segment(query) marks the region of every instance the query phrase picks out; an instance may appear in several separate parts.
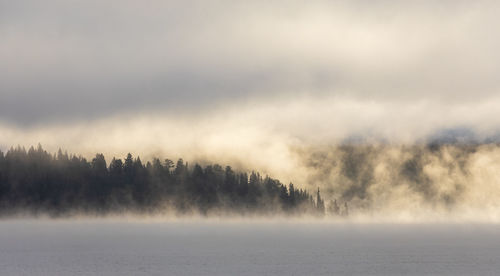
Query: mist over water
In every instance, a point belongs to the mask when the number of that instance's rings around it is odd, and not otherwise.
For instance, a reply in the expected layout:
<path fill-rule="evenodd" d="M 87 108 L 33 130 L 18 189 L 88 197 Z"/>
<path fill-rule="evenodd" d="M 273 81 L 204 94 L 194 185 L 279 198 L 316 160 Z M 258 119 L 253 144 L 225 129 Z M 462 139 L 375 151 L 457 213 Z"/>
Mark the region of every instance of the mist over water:
<path fill-rule="evenodd" d="M 498 69 L 498 37 L 492 34 L 500 7 L 495 1 L 422 2 L 414 3 L 353 1 L 348 3 L 320 1 L 305 6 L 301 1 L 275 2 L 217 1 L 216 5 L 197 1 L 154 1 L 146 5 L 128 1 L 82 1 L 76 5 L 59 1 L 41 4 L 36 1 L 17 3 L 0 0 L 0 35 L 5 38 L 0 50 L 0 115 L 0 150 L 6 151 L 11 147 L 41 144 L 53 154 L 60 148 L 91 160 L 98 153 L 103 153 L 109 162 L 112 157 L 123 158 L 130 152 L 144 160 L 158 158 L 183 159 L 192 163 L 229 165 L 241 172 L 255 171 L 311 191 L 320 189 L 328 207 L 333 199 L 350 207 L 350 219 L 396 221 L 439 221 L 443 220 L 498 222 L 500 168 L 498 147 L 500 124 Z M 439 145 L 429 146 L 436 137 Z"/>
<path fill-rule="evenodd" d="M 409 145 L 403 145 L 378 142 L 374 143 L 348 143 L 326 146 L 291 146 L 281 149 L 288 167 L 282 167 L 284 161 L 270 159 L 262 164 L 265 174 L 285 183 L 292 181 L 296 189 L 305 189 L 314 195 L 318 187 L 326 206 L 326 216 L 320 218 L 306 214 L 299 215 L 303 219 L 379 223 L 412 223 L 445 222 L 500 223 L 500 204 L 497 199 L 500 195 L 500 189 L 497 184 L 500 180 L 500 145 L 493 143 L 416 143 Z M 197 211 L 179 214 L 171 209 L 173 203 L 178 204 L 184 200 L 175 196 L 167 201 L 158 204 L 166 207 L 144 216 L 157 219 L 184 216 L 195 218 L 201 214 Z M 210 217 L 226 217 L 245 218 L 244 214 L 233 213 L 230 208 L 225 210 L 222 204 L 219 208 L 201 212 Z M 200 163 L 209 166 L 218 160 L 230 160 L 221 153 L 221 159 L 217 159 L 217 154 L 213 159 L 195 158 L 187 161 L 193 164 Z M 339 217 L 333 213 L 334 200 L 342 208 L 349 208 L 349 217 Z M 240 159 L 236 166 L 240 172 L 251 172 L 255 169 Z M 266 217 L 280 218 L 284 214 L 276 208 L 276 213 L 260 214 Z M 249 219 L 259 218 L 259 213 L 250 214 Z M 75 210 L 70 216 L 84 215 Z M 238 159 L 238 154 L 230 157 Z M 131 212 L 132 216 L 141 215 Z M 145 163 L 152 160 L 143 159 Z"/>
<path fill-rule="evenodd" d="M 296 151 L 302 158 L 304 167 L 308 168 L 307 182 L 312 187 L 317 186 L 322 188 L 326 198 L 335 198 L 341 201 L 348 201 L 352 207 L 351 214 L 356 213 L 360 215 L 407 221 L 444 220 L 498 222 L 499 205 L 497 199 L 499 195 L 500 167 L 499 162 L 500 147 L 496 144 L 444 144 L 396 145 L 379 144 L 377 145 L 349 145 L 325 147 L 314 147 L 310 149 Z"/>
<path fill-rule="evenodd" d="M 228 275 L 497 275 L 500 270 L 500 53 L 500 1 L 488 0 L 419 1 L 243 0 L 49 0 L 0 0 L 0 275 Z"/>
<path fill-rule="evenodd" d="M 174 116 L 163 113 L 153 115 L 111 117 L 107 119 L 29 127 L 0 126 L 0 144 L 5 152 L 15 140 L 20 145 L 28 146 L 40 143 L 53 154 L 60 148 L 74 154 L 81 154 L 90 160 L 98 153 L 104 153 L 108 161 L 113 157 L 124 158 L 129 151 L 146 162 L 155 157 L 173 159 L 182 158 L 191 163 L 231 165 L 237 171 L 250 172 L 254 170 L 278 179 L 283 183 L 293 182 L 296 187 L 314 192 L 319 187 L 328 209 L 334 199 L 340 204 L 348 203 L 351 220 L 410 222 L 445 221 L 500 222 L 500 205 L 497 199 L 500 195 L 500 149 L 493 121 L 473 127 L 451 128 L 457 124 L 449 117 L 444 116 L 440 122 L 422 115 L 425 109 L 414 108 L 400 113 L 403 118 L 391 120 L 390 112 L 384 112 L 382 106 L 345 101 L 340 103 L 311 101 L 306 105 L 291 104 L 282 106 L 283 116 L 265 104 L 256 109 L 250 105 L 238 110 L 229 108 L 210 113 L 206 116 L 178 114 Z M 492 107 L 483 109 L 483 115 L 476 114 L 478 121 L 494 112 Z M 366 133 L 366 125 L 372 121 L 372 133 Z M 313 121 L 318 115 L 330 119 L 323 121 Z M 382 121 L 368 120 L 368 116 L 375 116 Z M 413 120 L 417 123 L 407 125 L 403 123 Z M 391 127 L 383 127 L 384 123 L 392 123 Z M 419 130 L 422 125 L 426 126 L 426 131 Z M 417 120 L 421 114 L 424 122 Z M 334 111 L 328 109 L 333 103 Z M 428 125 L 425 120 L 435 122 Z M 353 123 L 347 124 L 349 118 Z"/>

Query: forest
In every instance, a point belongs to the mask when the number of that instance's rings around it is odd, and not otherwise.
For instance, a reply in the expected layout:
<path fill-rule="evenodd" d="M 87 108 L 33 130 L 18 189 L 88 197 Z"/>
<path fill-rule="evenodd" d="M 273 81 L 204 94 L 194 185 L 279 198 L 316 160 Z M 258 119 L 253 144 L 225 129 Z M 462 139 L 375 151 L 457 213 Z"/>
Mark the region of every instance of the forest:
<path fill-rule="evenodd" d="M 175 162 L 168 159 L 162 160 L 155 158 L 145 163 L 138 157 L 134 157 L 129 153 L 124 159 L 114 158 L 108 163 L 103 154 L 97 154 L 91 160 L 59 150 L 56 154 L 51 154 L 39 146 L 27 149 L 19 146 L 11 149 L 4 153 L 0 151 L 0 215 L 7 216 L 21 213 L 32 215 L 66 216 L 75 214 L 94 215 L 101 215 L 127 213 L 152 214 L 173 213 L 177 215 L 193 214 L 210 215 L 273 215 L 278 214 L 323 216 L 325 212 L 325 204 L 318 189 L 314 197 L 308 191 L 295 188 L 293 183 L 283 184 L 278 180 L 255 172 L 235 172 L 230 166 L 189 164 L 180 159 Z"/>

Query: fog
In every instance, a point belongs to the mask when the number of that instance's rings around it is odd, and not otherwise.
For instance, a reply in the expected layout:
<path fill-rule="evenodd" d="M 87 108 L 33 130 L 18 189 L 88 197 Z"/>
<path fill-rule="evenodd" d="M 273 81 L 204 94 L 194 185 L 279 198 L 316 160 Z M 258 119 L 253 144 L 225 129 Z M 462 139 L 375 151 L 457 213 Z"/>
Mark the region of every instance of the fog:
<path fill-rule="evenodd" d="M 430 129 L 427 133 L 415 126 L 415 137 L 406 137 L 414 126 L 394 123 L 385 124 L 382 120 L 407 121 L 416 114 L 414 110 L 400 110 L 398 118 L 394 118 L 389 110 L 373 104 L 358 106 L 344 101 L 333 111 L 326 108 L 320 103 L 308 104 L 311 110 L 293 104 L 282 106 L 278 112 L 275 108 L 263 105 L 257 110 L 252 108 L 214 112 L 208 116 L 177 117 L 171 120 L 167 115 L 159 113 L 155 116 L 121 117 L 63 125 L 52 124 L 37 128 L 16 128 L 5 125 L 0 136 L 0 144 L 7 145 L 11 141 L 28 146 L 39 142 L 50 151 L 55 152 L 60 148 L 92 158 L 96 152 L 104 153 L 108 161 L 114 156 L 122 159 L 129 151 L 146 161 L 154 157 L 175 159 L 182 158 L 191 163 L 198 162 L 205 164 L 216 162 L 243 171 L 256 170 L 287 183 L 292 181 L 298 188 L 305 188 L 313 192 L 319 187 L 328 206 L 330 200 L 336 199 L 341 204 L 348 202 L 350 209 L 350 220 L 356 221 L 391 222 L 468 221 L 473 222 L 500 222 L 498 214 L 500 190 L 497 184 L 500 180 L 500 146 L 487 140 L 495 141 L 495 132 L 481 131 L 479 123 L 474 128 L 453 132 L 450 137 L 440 134 L 440 127 L 430 128 L 431 124 L 415 118 L 416 124 L 422 123 Z M 333 116 L 337 111 L 344 120 L 349 116 L 353 118 L 373 115 L 378 116 L 371 125 L 375 128 L 388 128 L 389 135 L 356 135 L 356 124 L 335 125 L 335 117 L 328 121 L 309 124 L 315 116 Z M 461 112 L 456 111 L 450 116 L 441 117 L 443 127 L 449 125 L 447 121 L 456 120 Z M 481 115 L 476 112 L 475 117 L 490 116 L 494 109 L 488 110 L 486 103 Z M 281 112 L 293 114 L 280 116 Z M 356 113 L 360 108 L 365 110 L 361 113 Z M 395 133 L 404 133 L 400 138 Z"/>
<path fill-rule="evenodd" d="M 123 158 L 129 152 L 146 160 L 158 157 L 204 163 L 217 162 L 244 171 L 257 171 L 313 191 L 319 187 L 327 200 L 336 199 L 353 207 L 350 219 L 413 221 L 439 220 L 498 221 L 498 189 L 500 121 L 498 68 L 500 37 L 495 33 L 500 7 L 496 1 L 421 1 L 417 3 L 386 1 L 313 1 L 252 1 L 150 1 L 140 4 L 133 1 L 0 1 L 0 151 L 19 145 L 27 147 L 40 143 L 53 154 L 60 148 L 91 159 L 97 153 Z M 427 147 L 435 142 L 452 144 L 436 147 Z"/>

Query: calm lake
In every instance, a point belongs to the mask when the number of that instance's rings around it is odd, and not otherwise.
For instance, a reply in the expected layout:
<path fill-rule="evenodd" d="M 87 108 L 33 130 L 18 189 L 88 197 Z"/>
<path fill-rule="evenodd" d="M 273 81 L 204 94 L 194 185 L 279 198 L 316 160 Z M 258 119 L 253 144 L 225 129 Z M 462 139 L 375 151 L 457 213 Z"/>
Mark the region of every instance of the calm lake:
<path fill-rule="evenodd" d="M 426 224 L 359 224 L 312 222 L 288 222 L 281 220 L 277 222 L 237 221 L 188 221 L 156 222 L 116 220 L 8 220 L 0 221 L 0 275 L 403 275 L 494 275 L 500 272 L 500 225 Z"/>

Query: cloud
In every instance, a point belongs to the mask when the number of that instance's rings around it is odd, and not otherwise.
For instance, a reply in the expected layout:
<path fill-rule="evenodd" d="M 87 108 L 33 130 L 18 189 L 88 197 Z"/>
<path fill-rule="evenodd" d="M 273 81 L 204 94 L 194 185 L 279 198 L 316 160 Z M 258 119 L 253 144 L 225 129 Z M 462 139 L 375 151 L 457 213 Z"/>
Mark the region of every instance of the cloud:
<path fill-rule="evenodd" d="M 460 148 L 445 148 L 441 157 L 426 152 L 420 161 L 403 165 L 410 157 L 402 144 L 418 148 L 421 142 L 440 139 L 485 141 L 498 141 L 500 131 L 499 60 L 500 39 L 495 29 L 499 24 L 500 6 L 497 1 L 307 1 L 158 1 L 76 1 L 0 1 L 0 149 L 5 150 L 11 146 L 42 143 L 50 152 L 61 148 L 90 157 L 97 152 L 122 158 L 129 151 L 146 159 L 154 156 L 230 164 L 239 169 L 254 169 L 300 185 L 331 185 L 328 193 L 388 212 L 392 209 L 418 209 L 430 202 L 445 212 L 450 201 L 463 201 L 463 214 L 476 216 L 481 208 L 489 209 L 483 216 L 495 215 L 498 149 L 488 145 L 478 146 L 476 153 L 467 153 L 467 171 L 460 171 Z M 372 145 L 372 150 L 351 153 L 337 146 L 347 142 Z M 340 164 L 351 159 L 361 166 L 359 179 Z M 426 177 L 417 181 L 424 186 L 411 186 L 411 171 L 420 169 Z M 323 169 L 311 165 L 323 159 L 331 163 Z"/>
<path fill-rule="evenodd" d="M 111 1 L 0 1 L 0 92 L 0 118 L 12 124 L 32 125 L 86 119 L 100 119 L 125 113 L 143 114 L 167 110 L 173 114 L 181 113 L 206 112 L 223 105 L 235 105 L 245 101 L 258 102 L 274 101 L 286 103 L 286 99 L 307 96 L 316 100 L 325 97 L 342 97 L 363 106 L 367 99 L 380 107 L 390 102 L 418 110 L 422 103 L 439 106 L 445 111 L 450 102 L 456 106 L 494 101 L 498 91 L 498 48 L 500 40 L 494 33 L 494 26 L 498 25 L 499 5 L 493 1 L 420 1 L 416 3 L 385 1 L 352 1 L 348 3 L 325 1 L 304 2 L 300 1 L 213 1 L 147 1 Z"/>
<path fill-rule="evenodd" d="M 486 222 L 498 222 L 498 190 L 500 149 L 496 144 L 464 145 L 448 145 L 440 147 L 429 147 L 420 142 L 459 122 L 485 122 L 485 125 L 473 124 L 471 128 L 477 137 L 487 138 L 499 119 L 498 112 L 494 104 L 484 103 L 455 106 L 451 105 L 445 110 L 437 111 L 442 106 L 429 104 L 409 105 L 353 101 L 349 99 L 335 98 L 312 99 L 302 98 L 287 102 L 261 104 L 256 110 L 253 103 L 187 116 L 173 116 L 167 113 L 121 115 L 102 119 L 72 123 L 54 123 L 33 127 L 21 127 L 5 124 L 0 125 L 0 149 L 5 150 L 16 143 L 27 146 L 39 143 L 53 153 L 59 148 L 91 158 L 98 152 L 104 153 L 108 161 L 114 156 L 123 159 L 128 151 L 145 161 L 155 157 L 175 159 L 182 157 L 189 162 L 217 162 L 223 165 L 229 165 L 238 170 L 256 170 L 279 179 L 284 183 L 292 182 L 298 187 L 313 190 L 321 186 L 322 195 L 328 200 L 335 198 L 341 202 L 348 201 L 355 219 L 386 219 L 390 221 L 447 220 Z M 375 140 L 364 140 L 357 144 L 355 133 L 366 133 L 367 129 Z M 465 136 L 472 135 L 466 130 Z M 344 144 L 346 140 L 355 142 Z"/>
<path fill-rule="evenodd" d="M 256 169 L 287 181 L 305 181 L 306 175 L 300 171 L 302 159 L 295 155 L 296 149 L 356 142 L 377 144 L 382 143 L 395 145 L 406 144 L 419 144 L 434 139 L 450 139 L 463 133 L 465 138 L 483 142 L 491 138 L 496 142 L 499 133 L 500 115 L 495 100 L 462 104 L 450 104 L 446 106 L 426 101 L 414 103 L 361 101 L 345 97 L 315 97 L 303 96 L 287 100 L 237 102 L 200 112 L 173 112 L 123 113 L 98 119 L 77 121 L 71 123 L 55 122 L 27 127 L 5 122 L 0 124 L 0 149 L 5 150 L 17 144 L 27 146 L 39 143 L 54 153 L 59 148 L 90 157 L 98 151 L 110 156 L 124 157 L 128 151 L 145 158 L 157 157 L 182 158 L 189 160 L 205 160 L 233 165 L 242 169 Z"/>

